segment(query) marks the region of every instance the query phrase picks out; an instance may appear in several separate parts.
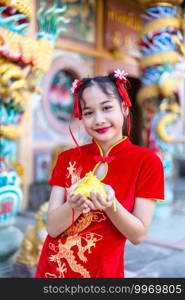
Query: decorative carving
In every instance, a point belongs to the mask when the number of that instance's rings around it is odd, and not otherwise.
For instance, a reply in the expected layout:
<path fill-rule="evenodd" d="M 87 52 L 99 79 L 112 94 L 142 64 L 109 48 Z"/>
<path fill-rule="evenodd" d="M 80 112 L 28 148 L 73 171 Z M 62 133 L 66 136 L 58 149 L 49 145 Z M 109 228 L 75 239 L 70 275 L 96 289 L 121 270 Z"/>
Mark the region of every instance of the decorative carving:
<path fill-rule="evenodd" d="M 35 266 L 38 262 L 39 257 L 43 244 L 43 242 L 47 234 L 46 227 L 46 220 L 48 208 L 48 202 L 47 202 L 42 205 L 41 206 L 38 212 L 35 216 L 36 224 L 34 225 L 29 225 L 24 236 L 20 250 L 17 257 L 17 262 L 23 264 L 30 266 Z"/>

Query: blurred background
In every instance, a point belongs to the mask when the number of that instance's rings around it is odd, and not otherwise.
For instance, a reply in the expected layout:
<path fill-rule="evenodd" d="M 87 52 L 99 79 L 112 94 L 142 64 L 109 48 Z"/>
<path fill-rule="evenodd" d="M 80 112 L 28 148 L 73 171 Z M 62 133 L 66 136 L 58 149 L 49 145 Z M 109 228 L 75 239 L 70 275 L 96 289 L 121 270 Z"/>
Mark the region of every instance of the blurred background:
<path fill-rule="evenodd" d="M 165 202 L 158 202 L 152 224 L 145 242 L 136 247 L 127 241 L 125 257 L 126 277 L 185 277 L 185 127 L 185 1 L 175 0 L 166 1 L 144 0 L 80 0 L 18 1 L 0 0 L 0 7 L 0 212 L 0 277 L 34 277 L 35 269 L 46 232 L 47 207 L 51 188 L 47 183 L 51 171 L 60 152 L 75 146 L 68 129 L 69 120 L 75 136 L 80 145 L 90 141 L 79 121 L 71 120 L 71 111 L 74 99 L 70 92 L 71 82 L 77 78 L 99 75 L 104 75 L 117 69 L 124 69 L 129 75 L 130 85 L 128 89 L 132 104 L 132 124 L 131 139 L 134 144 L 149 148 L 161 158 L 165 172 Z"/>

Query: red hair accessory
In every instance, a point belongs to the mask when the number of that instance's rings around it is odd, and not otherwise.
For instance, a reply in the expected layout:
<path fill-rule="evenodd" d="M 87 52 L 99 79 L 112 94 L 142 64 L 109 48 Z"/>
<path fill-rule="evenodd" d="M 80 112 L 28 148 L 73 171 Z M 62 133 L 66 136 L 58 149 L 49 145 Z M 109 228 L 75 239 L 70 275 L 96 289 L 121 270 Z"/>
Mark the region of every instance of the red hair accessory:
<path fill-rule="evenodd" d="M 128 94 L 124 86 L 124 82 L 125 83 L 129 80 L 127 79 L 128 73 L 123 70 L 122 71 L 118 69 L 112 73 L 115 79 L 116 84 L 118 88 L 119 93 L 122 98 L 124 102 L 126 107 L 131 107 L 132 105 L 129 98 Z M 129 112 L 127 119 L 127 125 L 128 135 L 130 138 L 131 126 L 131 121 L 130 114 Z"/>
<path fill-rule="evenodd" d="M 129 97 L 126 90 L 123 85 L 124 82 L 125 84 L 128 80 L 127 79 L 128 73 L 123 70 L 122 71 L 118 69 L 117 70 L 113 72 L 113 75 L 116 80 L 116 84 L 118 88 L 118 90 L 123 100 L 124 100 L 126 108 L 127 107 L 131 107 L 132 105 L 130 101 Z"/>
<path fill-rule="evenodd" d="M 74 101 L 73 110 L 73 114 L 75 118 L 81 119 L 81 114 L 79 105 L 78 92 L 79 87 L 83 84 L 83 82 L 77 79 L 75 79 L 72 84 L 71 91 L 73 95 L 74 93 Z"/>

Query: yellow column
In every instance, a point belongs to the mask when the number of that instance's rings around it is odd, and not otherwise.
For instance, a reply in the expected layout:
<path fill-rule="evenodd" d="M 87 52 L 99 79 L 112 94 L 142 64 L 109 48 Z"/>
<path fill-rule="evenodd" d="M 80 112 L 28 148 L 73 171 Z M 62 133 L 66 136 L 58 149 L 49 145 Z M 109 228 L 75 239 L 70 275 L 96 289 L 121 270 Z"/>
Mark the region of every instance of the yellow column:
<path fill-rule="evenodd" d="M 96 25 L 96 50 L 101 53 L 102 52 L 104 51 L 103 39 L 104 33 L 104 0 L 98 0 L 96 6 L 97 4 L 96 11 L 97 16 Z M 95 66 L 95 75 L 102 75 L 101 72 L 100 66 L 101 57 L 97 57 L 96 59 Z"/>
<path fill-rule="evenodd" d="M 29 194 L 29 186 L 32 181 L 33 177 L 33 153 L 32 128 L 32 105 L 33 97 L 30 93 L 29 99 L 27 99 L 27 104 L 25 109 L 25 113 L 24 117 L 23 130 L 22 134 L 20 138 L 17 142 L 17 160 L 21 165 L 23 169 L 23 196 L 22 211 L 23 211 L 28 207 L 29 197 L 28 192 Z M 32 3 L 34 12 L 34 16 L 32 20 L 31 24 L 27 32 L 27 35 L 32 37 L 36 36 L 36 15 L 35 17 L 36 9 L 36 0 L 32 0 Z"/>

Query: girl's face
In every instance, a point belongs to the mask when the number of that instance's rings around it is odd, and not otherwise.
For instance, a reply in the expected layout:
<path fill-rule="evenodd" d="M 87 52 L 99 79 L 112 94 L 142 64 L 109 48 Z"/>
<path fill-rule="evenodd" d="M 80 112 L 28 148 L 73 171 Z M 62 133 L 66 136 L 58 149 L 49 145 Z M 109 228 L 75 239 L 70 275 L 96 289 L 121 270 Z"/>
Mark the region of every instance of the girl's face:
<path fill-rule="evenodd" d="M 96 141 L 100 143 L 100 145 L 106 144 L 110 146 L 115 143 L 123 137 L 122 133 L 122 129 L 124 121 L 124 119 L 128 114 L 128 109 L 126 109 L 121 105 L 119 101 L 113 93 L 109 95 L 105 94 L 98 85 L 94 85 L 85 89 L 82 96 L 81 102 L 82 116 L 82 120 L 85 128 L 88 134 L 93 137 Z"/>

